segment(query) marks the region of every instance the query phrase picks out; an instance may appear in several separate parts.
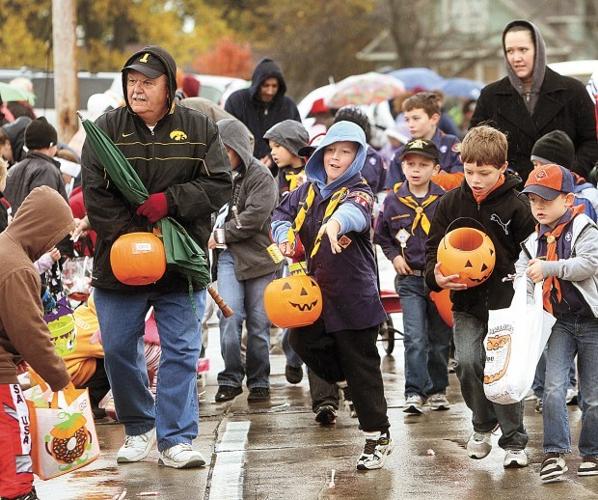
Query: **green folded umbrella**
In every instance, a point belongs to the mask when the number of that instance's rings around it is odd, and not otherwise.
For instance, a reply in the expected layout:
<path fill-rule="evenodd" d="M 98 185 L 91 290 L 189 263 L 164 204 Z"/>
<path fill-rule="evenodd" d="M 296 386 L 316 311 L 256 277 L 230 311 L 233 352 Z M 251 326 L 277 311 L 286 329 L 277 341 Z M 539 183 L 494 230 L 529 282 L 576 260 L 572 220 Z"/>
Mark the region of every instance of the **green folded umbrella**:
<path fill-rule="evenodd" d="M 133 205 L 140 205 L 148 198 L 149 194 L 136 172 L 122 153 L 108 136 L 90 120 L 85 119 L 79 114 L 84 129 L 87 135 L 87 139 L 99 162 L 106 171 L 111 180 L 125 198 Z M 211 281 L 205 254 L 201 248 L 189 235 L 183 226 L 170 216 L 157 221 L 158 226 L 161 232 L 165 251 L 167 264 L 196 283 L 202 288 L 206 287 Z"/>

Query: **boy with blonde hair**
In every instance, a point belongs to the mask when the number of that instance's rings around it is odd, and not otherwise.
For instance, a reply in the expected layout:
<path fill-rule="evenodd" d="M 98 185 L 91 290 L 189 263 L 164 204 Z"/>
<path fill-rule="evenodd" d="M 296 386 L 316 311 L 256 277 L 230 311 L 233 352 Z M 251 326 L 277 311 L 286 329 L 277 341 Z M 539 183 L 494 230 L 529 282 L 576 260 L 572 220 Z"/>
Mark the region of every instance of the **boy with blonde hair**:
<path fill-rule="evenodd" d="M 543 412 L 545 456 L 541 465 L 540 478 L 545 482 L 557 481 L 568 469 L 563 455 L 571 452 L 571 439 L 566 402 L 570 368 L 576 355 L 578 359 L 580 390 L 583 396 L 579 450 L 583 458 L 577 472 L 580 477 L 598 475 L 598 367 L 598 238 L 598 228 L 588 216 L 583 213 L 583 206 L 574 206 L 574 182 L 571 173 L 560 165 L 550 164 L 537 167 L 530 173 L 523 192 L 528 195 L 533 215 L 538 222 L 537 230 L 528 238 L 516 264 L 517 273 L 527 278 L 529 290 L 536 283 L 542 282 L 544 308 L 557 318 L 547 345 Z"/>
<path fill-rule="evenodd" d="M 450 289 L 453 306 L 455 355 L 458 363 L 457 372 L 464 400 L 472 412 L 473 433 L 466 444 L 469 457 L 480 459 L 486 457 L 491 451 L 491 435 L 496 426 L 500 426 L 502 435 L 497 444 L 505 450 L 504 467 L 527 467 L 528 459 L 525 450 L 528 438 L 523 422 L 523 403 L 508 405 L 495 404 L 486 399 L 483 387 L 483 377 L 485 356 L 483 341 L 487 331 L 488 311 L 509 307 L 513 296 L 512 285 L 503 282 L 502 278 L 514 272 L 514 265 L 520 250 L 520 244 L 535 229 L 527 198 L 514 189 L 522 181 L 518 176 L 507 172 L 507 139 L 502 132 L 487 126 L 480 126 L 470 130 L 464 138 L 461 149 L 465 179 L 460 186 L 445 194 L 437 205 L 426 246 L 426 283 L 431 290 Z M 444 276 L 437 261 L 437 249 L 446 232 L 459 226 L 470 226 L 484 231 L 494 244 L 496 261 L 493 273 L 486 281 L 473 288 L 458 282 L 459 274 Z"/>

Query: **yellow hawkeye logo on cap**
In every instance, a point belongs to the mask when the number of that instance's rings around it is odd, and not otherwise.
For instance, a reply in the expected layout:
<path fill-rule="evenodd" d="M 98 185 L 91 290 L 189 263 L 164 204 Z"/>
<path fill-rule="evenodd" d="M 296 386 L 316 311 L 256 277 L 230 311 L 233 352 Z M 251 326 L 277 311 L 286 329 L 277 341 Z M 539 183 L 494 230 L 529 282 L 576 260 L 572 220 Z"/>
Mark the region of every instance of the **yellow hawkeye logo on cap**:
<path fill-rule="evenodd" d="M 150 53 L 146 53 L 140 58 L 139 62 L 143 63 L 147 63 L 150 56 Z"/>
<path fill-rule="evenodd" d="M 188 138 L 185 132 L 184 132 L 180 130 L 172 130 L 170 134 L 170 138 L 176 141 L 182 141 L 187 139 Z"/>
<path fill-rule="evenodd" d="M 410 145 L 410 149 L 415 148 L 420 149 L 424 149 L 425 145 L 425 143 L 421 140 L 417 139 L 417 140 L 412 141 Z"/>

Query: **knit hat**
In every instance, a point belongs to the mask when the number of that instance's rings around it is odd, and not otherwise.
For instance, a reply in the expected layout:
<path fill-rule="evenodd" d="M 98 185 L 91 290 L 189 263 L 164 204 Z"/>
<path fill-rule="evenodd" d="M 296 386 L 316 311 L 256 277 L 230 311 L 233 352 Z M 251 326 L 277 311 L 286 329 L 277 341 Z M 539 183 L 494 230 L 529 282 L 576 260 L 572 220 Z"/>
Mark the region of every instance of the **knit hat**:
<path fill-rule="evenodd" d="M 299 156 L 299 149 L 305 147 L 309 142 L 309 134 L 304 126 L 298 121 L 287 119 L 271 127 L 264 135 L 264 139 L 268 140 L 272 140 L 284 147 L 295 156 Z"/>
<path fill-rule="evenodd" d="M 40 117 L 30 122 L 25 131 L 25 145 L 28 150 L 45 149 L 57 144 L 57 131 L 52 125 L 48 123 L 45 117 Z"/>
<path fill-rule="evenodd" d="M 553 130 L 537 140 L 534 145 L 531 152 L 531 160 L 546 164 L 548 163 L 561 165 L 569 170 L 573 163 L 575 155 L 575 148 L 573 142 L 566 133 L 560 130 Z"/>
<path fill-rule="evenodd" d="M 548 201 L 554 200 L 560 194 L 567 194 L 573 192 L 574 188 L 574 184 L 573 177 L 570 171 L 559 165 L 553 164 L 549 164 L 534 169 L 529 175 L 522 193 L 533 193 Z"/>

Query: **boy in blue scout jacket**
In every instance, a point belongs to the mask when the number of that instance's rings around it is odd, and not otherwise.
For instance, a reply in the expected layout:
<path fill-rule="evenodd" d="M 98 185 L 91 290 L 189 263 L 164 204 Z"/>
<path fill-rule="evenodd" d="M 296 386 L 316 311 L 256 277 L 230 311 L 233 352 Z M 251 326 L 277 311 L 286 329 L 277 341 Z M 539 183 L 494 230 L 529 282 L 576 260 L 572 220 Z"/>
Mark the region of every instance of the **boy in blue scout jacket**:
<path fill-rule="evenodd" d="M 376 283 L 374 254 L 369 235 L 373 197 L 372 192 L 361 176 L 367 149 L 364 131 L 352 122 L 341 121 L 332 126 L 306 165 L 307 183 L 285 197 L 273 214 L 272 230 L 274 238 L 283 253 L 288 256 L 293 255 L 295 235 L 299 234 L 307 257 L 307 269 L 320 286 L 323 297 L 323 313 L 313 325 L 291 330 L 290 344 L 313 372 L 328 382 L 346 381 L 352 391 L 353 401 L 361 427 L 365 435 L 365 446 L 357 464 L 357 470 L 380 469 L 392 449 L 386 403 L 376 342 L 379 326 L 386 318 Z"/>
<path fill-rule="evenodd" d="M 445 393 L 448 382 L 448 354 L 451 330 L 440 317 L 434 304 L 429 297 L 424 281 L 425 255 L 425 245 L 430 229 L 430 223 L 439 200 L 445 191 L 430 180 L 439 170 L 439 152 L 432 140 L 414 139 L 406 144 L 401 155 L 402 168 L 407 181 L 395 185 L 394 191 L 385 198 L 382 212 L 377 221 L 373 241 L 380 245 L 386 256 L 392 263 L 397 273 L 395 285 L 401 301 L 403 312 L 405 360 L 405 383 L 406 413 L 419 415 L 423 413 L 422 405 L 428 400 L 432 410 L 445 410 L 450 408 Z"/>
<path fill-rule="evenodd" d="M 543 412 L 544 434 L 543 445 L 545 455 L 540 468 L 540 479 L 545 482 L 557 481 L 568 469 L 563 456 L 571 452 L 571 434 L 566 403 L 570 367 L 577 354 L 578 360 L 580 391 L 582 395 L 582 426 L 579 441 L 579 449 L 582 459 L 577 471 L 578 476 L 598 476 L 598 366 L 596 362 L 598 355 L 598 233 L 596 225 L 583 212 L 584 206 L 573 206 L 574 181 L 570 172 L 560 165 L 550 164 L 537 167 L 530 173 L 523 192 L 529 196 L 533 216 L 538 222 L 537 230 L 526 240 L 516 265 L 517 274 L 528 281 L 528 290 L 532 290 L 533 284 L 543 282 L 543 307 L 557 318 L 547 345 Z"/>
<path fill-rule="evenodd" d="M 438 127 L 441 111 L 437 95 L 431 92 L 420 92 L 410 97 L 403 102 L 402 108 L 412 139 L 422 139 L 431 140 L 437 147 L 440 153 L 439 161 L 440 165 L 440 172 L 431 180 L 447 189 L 459 184 L 463 178 L 463 165 L 460 158 L 460 143 L 458 137 L 442 132 Z M 395 153 L 389 167 L 386 180 L 386 189 L 392 189 L 397 182 L 405 181 L 405 176 L 401 168 L 401 158 L 403 147 Z"/>

